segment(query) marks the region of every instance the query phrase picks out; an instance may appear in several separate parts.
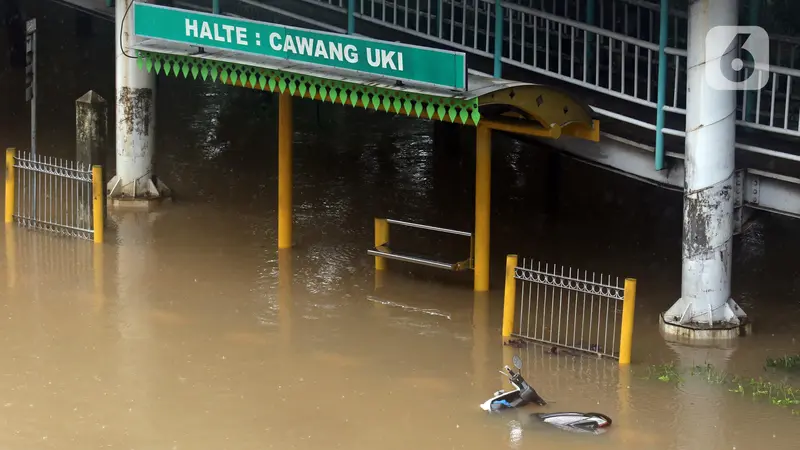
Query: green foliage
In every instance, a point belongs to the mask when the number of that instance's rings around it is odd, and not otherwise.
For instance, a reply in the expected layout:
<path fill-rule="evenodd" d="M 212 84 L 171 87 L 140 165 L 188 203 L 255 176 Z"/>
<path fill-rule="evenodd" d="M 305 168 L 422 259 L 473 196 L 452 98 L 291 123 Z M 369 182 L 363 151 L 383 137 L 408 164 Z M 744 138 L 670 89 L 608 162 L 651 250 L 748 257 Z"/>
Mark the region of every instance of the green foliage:
<path fill-rule="evenodd" d="M 792 414 L 800 416 L 800 408 L 794 408 L 800 405 L 800 388 L 793 387 L 783 382 L 778 383 L 757 378 L 745 378 L 730 375 L 723 371 L 719 371 L 710 364 L 694 366 L 689 372 L 689 376 L 698 377 L 712 384 L 727 386 L 729 392 L 736 393 L 743 396 L 749 394 L 752 398 L 765 400 L 773 405 L 786 408 L 793 407 Z M 648 374 L 644 379 L 654 379 L 664 382 L 674 382 L 679 384 L 683 382 L 683 378 L 673 362 L 665 364 L 651 365 L 646 368 Z M 793 359 L 795 365 L 790 367 L 796 367 L 800 361 Z M 785 358 L 773 361 L 786 361 Z"/>
<path fill-rule="evenodd" d="M 766 366 L 772 368 L 787 370 L 800 370 L 800 355 L 795 355 L 789 356 L 788 355 L 775 359 L 771 358 L 767 358 L 766 362 Z"/>

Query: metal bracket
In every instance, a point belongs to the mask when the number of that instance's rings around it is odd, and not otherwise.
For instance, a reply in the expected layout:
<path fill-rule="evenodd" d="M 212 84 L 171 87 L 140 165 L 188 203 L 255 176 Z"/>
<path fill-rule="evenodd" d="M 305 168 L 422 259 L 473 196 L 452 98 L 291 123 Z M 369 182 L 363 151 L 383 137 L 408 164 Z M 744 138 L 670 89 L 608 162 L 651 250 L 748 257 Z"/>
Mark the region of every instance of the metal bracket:
<path fill-rule="evenodd" d="M 752 193 L 752 197 L 749 202 L 750 203 L 755 205 L 759 205 L 760 195 L 760 178 L 753 175 L 750 187 Z"/>

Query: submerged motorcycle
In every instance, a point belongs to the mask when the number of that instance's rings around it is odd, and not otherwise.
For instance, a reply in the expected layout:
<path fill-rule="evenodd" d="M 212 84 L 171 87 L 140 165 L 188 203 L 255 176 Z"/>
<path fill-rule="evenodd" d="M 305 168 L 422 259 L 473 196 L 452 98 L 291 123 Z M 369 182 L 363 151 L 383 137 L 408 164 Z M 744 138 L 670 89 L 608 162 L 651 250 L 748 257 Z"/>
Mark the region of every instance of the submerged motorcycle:
<path fill-rule="evenodd" d="M 508 373 L 501 371 L 502 374 L 508 377 L 515 389 L 508 392 L 501 390 L 494 393 L 493 397 L 480 405 L 481 409 L 490 412 L 513 408 L 518 408 L 534 402 L 542 407 L 547 404 L 529 384 L 524 379 L 519 371 L 522 364 L 521 359 L 515 355 L 512 362 L 519 372 L 515 372 L 506 364 L 505 369 Z"/>
<path fill-rule="evenodd" d="M 515 355 L 512 362 L 517 370 L 517 373 L 508 366 L 504 367 L 506 372 L 500 371 L 508 377 L 514 389 L 508 392 L 501 390 L 494 393 L 493 397 L 489 399 L 480 405 L 481 409 L 488 412 L 497 412 L 508 409 L 515 409 L 534 403 L 540 406 L 548 405 L 546 401 L 525 381 L 520 372 L 522 365 L 521 359 Z M 598 413 L 562 412 L 554 413 L 539 413 L 530 415 L 542 422 L 568 431 L 598 434 L 604 432 L 607 427 L 611 425 L 612 421 L 608 416 Z"/>
<path fill-rule="evenodd" d="M 603 414 L 590 412 L 586 413 L 574 412 L 560 412 L 556 413 L 540 413 L 531 415 L 545 423 L 567 431 L 587 433 L 600 434 L 604 432 L 607 427 L 611 425 L 612 421 L 609 417 Z"/>

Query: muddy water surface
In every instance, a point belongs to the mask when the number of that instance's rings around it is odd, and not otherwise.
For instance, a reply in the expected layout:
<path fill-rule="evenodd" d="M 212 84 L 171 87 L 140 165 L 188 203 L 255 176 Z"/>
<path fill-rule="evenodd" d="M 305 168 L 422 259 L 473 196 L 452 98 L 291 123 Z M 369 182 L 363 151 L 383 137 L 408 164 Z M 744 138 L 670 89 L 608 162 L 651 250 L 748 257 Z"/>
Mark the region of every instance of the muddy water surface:
<path fill-rule="evenodd" d="M 493 161 L 493 291 L 487 295 L 472 294 L 470 277 L 394 264 L 377 280 L 366 252 L 372 241 L 372 218 L 386 216 L 460 229 L 472 228 L 473 160 L 468 152 L 433 152 L 431 123 L 333 106 L 297 101 L 295 147 L 295 249 L 276 251 L 276 103 L 269 95 L 172 78 L 159 79 L 158 171 L 177 194 L 175 202 L 152 213 L 111 212 L 107 244 L 93 252 L 92 245 L 10 227 L 4 230 L 0 267 L 0 442 L 4 448 L 297 449 L 601 448 L 616 449 L 791 449 L 800 439 L 799 419 L 787 410 L 729 392 L 729 388 L 689 376 L 680 385 L 645 379 L 648 365 L 674 361 L 683 367 L 710 362 L 720 369 L 750 377 L 762 375 L 764 358 L 798 351 L 797 222 L 758 216 L 745 235 L 737 239 L 734 294 L 757 324 L 756 334 L 726 348 L 694 349 L 666 343 L 657 330 L 657 316 L 679 296 L 681 196 L 570 161 L 562 160 L 558 189 L 547 188 L 547 152 L 497 137 Z M 615 363 L 590 357 L 550 356 L 543 347 L 504 348 L 499 340 L 503 259 L 510 251 L 554 263 L 639 279 L 633 373 L 620 372 Z M 72 11 L 43 2 L 31 2 L 42 28 L 42 96 L 39 153 L 69 158 L 74 150 L 74 100 L 90 88 L 113 99 L 113 42 L 110 24 L 97 22 L 92 41 L 74 37 Z M 540 411 L 600 411 L 612 417 L 614 426 L 603 436 L 573 435 L 537 426 L 524 412 L 488 417 L 477 406 L 503 385 L 498 369 L 515 354 L 522 356 L 524 375 L 550 403 Z M 1 130 L 5 145 L 26 148 L 28 120 L 22 93 L 22 71 L 3 68 Z M 396 236 L 400 245 L 459 258 L 469 248 L 466 242 L 410 233 Z M 557 195 L 558 210 L 547 209 L 551 195 Z"/>

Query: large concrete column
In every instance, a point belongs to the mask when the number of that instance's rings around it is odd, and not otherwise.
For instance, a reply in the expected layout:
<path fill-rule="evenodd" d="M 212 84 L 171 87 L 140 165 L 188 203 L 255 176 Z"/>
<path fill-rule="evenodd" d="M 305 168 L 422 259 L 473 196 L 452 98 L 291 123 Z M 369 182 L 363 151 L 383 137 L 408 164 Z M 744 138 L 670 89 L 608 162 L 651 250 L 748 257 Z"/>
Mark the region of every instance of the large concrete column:
<path fill-rule="evenodd" d="M 136 51 L 130 48 L 135 42 L 133 31 L 133 9 L 128 7 L 135 0 L 117 0 L 115 12 L 115 39 L 116 109 L 116 174 L 108 183 L 108 195 L 110 200 L 149 200 L 161 198 L 169 195 L 169 189 L 155 177 L 153 166 L 153 159 L 155 152 L 155 92 L 156 76 L 154 72 L 149 73 L 137 66 Z"/>
<path fill-rule="evenodd" d="M 723 61 L 707 58 L 705 40 L 709 31 L 716 26 L 733 26 L 737 24 L 737 0 L 691 0 L 689 8 L 686 133 L 685 148 L 685 190 L 684 195 L 681 298 L 662 316 L 664 332 L 696 338 L 725 338 L 735 336 L 740 325 L 746 322 L 746 315 L 731 298 L 731 272 L 734 196 L 735 124 L 736 90 L 715 90 L 706 80 L 706 64 L 728 72 L 727 78 L 734 79 L 732 64 L 737 50 L 732 48 L 722 57 Z"/>

